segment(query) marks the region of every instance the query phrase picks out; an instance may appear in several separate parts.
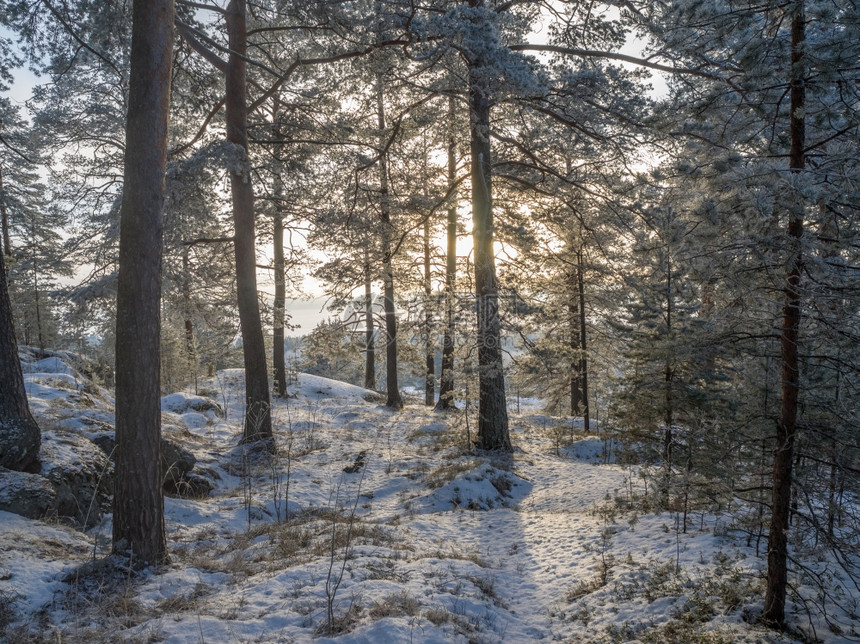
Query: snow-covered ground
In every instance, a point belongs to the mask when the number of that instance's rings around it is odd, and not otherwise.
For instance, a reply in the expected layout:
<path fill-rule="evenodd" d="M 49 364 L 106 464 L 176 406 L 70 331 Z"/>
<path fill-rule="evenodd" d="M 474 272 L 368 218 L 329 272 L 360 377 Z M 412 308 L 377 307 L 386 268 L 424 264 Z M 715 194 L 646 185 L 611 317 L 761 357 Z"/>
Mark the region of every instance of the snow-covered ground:
<path fill-rule="evenodd" d="M 695 514 L 684 533 L 675 514 L 646 514 L 626 503 L 642 484 L 634 469 L 606 462 L 600 437 L 567 429 L 530 407 L 510 423 L 516 450 L 511 459 L 472 453 L 465 448 L 474 420 L 463 413 L 437 414 L 412 399 L 400 413 L 386 409 L 373 391 L 302 373 L 285 401 L 275 401 L 273 408 L 279 454 L 265 459 L 237 447 L 242 417 L 242 372 L 224 371 L 200 388 L 204 398 L 178 393 L 163 399 L 164 423 L 198 459 L 194 470 L 214 482 L 214 491 L 204 499 L 166 498 L 170 565 L 141 574 L 119 574 L 96 565 L 109 548 L 110 516 L 86 534 L 60 524 L 0 513 L 0 638 L 12 642 L 302 642 L 527 642 L 545 640 L 576 642 L 797 642 L 750 622 L 761 608 L 763 560 L 732 531 L 729 518 Z M 86 385 L 83 378 L 60 359 L 54 364 L 27 365 L 27 387 L 41 423 L 86 433 L 112 424 L 109 393 Z M 825 642 L 843 642 L 857 624 L 842 616 L 843 631 L 818 627 L 815 634 Z M 791 604 L 798 627 L 809 628 L 801 607 Z"/>

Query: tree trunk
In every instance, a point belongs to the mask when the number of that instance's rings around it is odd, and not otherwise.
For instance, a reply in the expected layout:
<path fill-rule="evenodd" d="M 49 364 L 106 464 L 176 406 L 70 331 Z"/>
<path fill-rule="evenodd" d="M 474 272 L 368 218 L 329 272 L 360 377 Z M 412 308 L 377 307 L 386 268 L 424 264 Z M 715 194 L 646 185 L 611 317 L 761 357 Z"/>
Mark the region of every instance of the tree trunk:
<path fill-rule="evenodd" d="M 392 227 L 390 215 L 388 169 L 384 134 L 386 126 L 384 104 L 382 74 L 377 74 L 377 110 L 379 137 L 379 147 L 380 217 L 382 225 L 383 292 L 386 335 L 386 376 L 387 406 L 396 409 L 401 409 L 403 405 L 398 382 L 397 331 L 392 263 Z"/>
<path fill-rule="evenodd" d="M 787 231 L 790 246 L 786 270 L 781 338 L 782 378 L 781 404 L 773 466 L 772 506 L 768 545 L 768 563 L 763 620 L 777 626 L 785 626 L 785 605 L 787 589 L 788 532 L 791 501 L 792 468 L 797 426 L 799 388 L 799 335 L 801 315 L 801 292 L 800 287 L 802 262 L 803 208 L 800 195 L 796 195 L 797 202 L 789 207 Z M 792 70 L 790 104 L 790 170 L 794 175 L 804 170 L 805 120 L 803 114 L 805 103 L 804 70 L 805 13 L 803 0 L 796 0 L 791 26 L 791 66 Z"/>
<path fill-rule="evenodd" d="M 425 374 L 425 406 L 433 407 L 435 400 L 435 349 L 432 337 L 432 321 L 431 298 L 432 293 L 431 276 L 430 231 L 430 221 L 428 217 L 424 223 L 423 247 L 424 255 L 424 292 L 425 296 L 424 317 L 425 363 L 426 367 Z"/>
<path fill-rule="evenodd" d="M 123 192 L 122 196 L 116 331 L 116 439 L 113 514 L 113 552 L 129 557 L 135 567 L 162 563 L 167 560 L 160 455 L 160 316 L 162 243 L 162 215 L 166 161 L 173 46 L 173 0 L 134 0 L 133 24 Z"/>
<path fill-rule="evenodd" d="M 569 380 L 570 394 L 570 410 L 571 416 L 577 416 L 581 413 L 583 406 L 583 397 L 581 363 L 582 345 L 582 336 L 580 326 L 578 280 L 577 273 L 572 271 L 569 280 L 570 295 L 568 307 L 568 316 L 569 342 L 571 353 L 570 376 Z"/>
<path fill-rule="evenodd" d="M 447 154 L 448 170 L 448 186 L 451 193 L 447 216 L 447 234 L 445 293 L 445 327 L 443 343 L 439 399 L 436 406 L 437 411 L 454 408 L 454 354 L 456 267 L 457 215 L 456 203 L 457 203 L 456 193 L 453 189 L 456 182 L 456 161 L 455 100 L 452 94 L 448 100 L 449 137 Z"/>
<path fill-rule="evenodd" d="M 477 301 L 477 333 L 479 376 L 479 411 L 477 448 L 512 452 L 506 406 L 497 284 L 494 253 L 494 230 L 491 183 L 490 102 L 481 73 L 481 65 L 471 60 L 469 70 L 470 131 L 472 202 L 476 297 Z M 483 7 L 483 0 L 475 3 Z"/>
<path fill-rule="evenodd" d="M 282 398 L 286 397 L 285 333 L 286 281 L 285 271 L 283 207 L 284 185 L 281 175 L 282 167 L 282 147 L 279 143 L 275 153 L 276 164 L 273 179 L 274 184 L 273 253 L 274 275 L 273 328 L 273 374 L 275 395 Z M 280 141 L 284 139 L 278 123 L 280 107 L 280 101 L 276 95 L 273 102 L 272 115 L 275 126 L 276 139 Z"/>
<path fill-rule="evenodd" d="M 3 393 L 0 397 L 0 466 L 15 470 L 25 470 L 38 460 L 41 435 L 38 426 L 30 413 L 17 346 L 3 253 L 0 253 L 0 389 Z"/>
<path fill-rule="evenodd" d="M 588 376 L 587 334 L 586 321 L 584 275 L 583 248 L 579 247 L 577 254 L 577 276 L 579 303 L 580 349 L 581 347 L 579 370 L 581 377 L 583 423 L 585 431 L 589 431 L 590 427 L 590 418 Z"/>
<path fill-rule="evenodd" d="M 35 248 L 33 254 L 33 293 L 35 320 L 39 350 L 44 351 L 46 347 L 41 317 L 41 312 L 40 295 L 38 277 L 38 261 L 35 255 Z"/>
<path fill-rule="evenodd" d="M 373 315 L 373 305 L 371 271 L 369 253 L 365 246 L 364 257 L 364 278 L 365 296 L 364 300 L 365 312 L 365 361 L 364 384 L 366 389 L 375 390 L 376 386 L 375 359 L 375 342 L 374 337 L 375 331 L 375 327 Z"/>
<path fill-rule="evenodd" d="M 664 371 L 664 428 L 662 458 L 663 476 L 663 483 L 661 493 L 664 504 L 668 503 L 669 497 L 669 488 L 672 476 L 672 460 L 674 411 L 673 404 L 673 362 L 671 356 L 667 356 Z M 672 268 L 670 248 L 667 243 L 666 300 L 666 316 L 667 338 L 671 342 L 673 306 L 672 281 Z"/>
<path fill-rule="evenodd" d="M 3 248 L 2 252 L 7 256 L 11 256 L 12 252 L 10 229 L 4 191 L 3 176 L 3 168 L 0 164 L 0 230 L 2 230 L 2 240 Z"/>
<path fill-rule="evenodd" d="M 247 84 L 245 59 L 247 55 L 246 0 L 231 0 L 226 10 L 226 19 L 230 52 L 226 73 L 226 93 L 225 102 L 227 138 L 242 152 L 243 168 L 232 168 L 230 174 L 234 227 L 234 246 L 237 280 L 237 298 L 243 347 L 246 407 L 242 442 L 264 440 L 270 442 L 270 449 L 274 449 L 272 430 L 267 364 L 257 292 L 254 199 L 248 153 L 246 88 Z"/>
<path fill-rule="evenodd" d="M 193 381 L 196 395 L 198 386 L 197 369 L 197 361 L 194 340 L 194 329 L 191 310 L 191 294 L 189 250 L 188 245 L 184 245 L 182 258 L 183 264 L 183 272 L 182 293 L 185 339 L 185 356 L 190 379 Z"/>
<path fill-rule="evenodd" d="M 273 365 L 274 387 L 275 394 L 283 399 L 286 395 L 286 373 L 284 347 L 285 343 L 285 313 L 286 295 L 283 216 L 279 205 L 275 205 L 273 238 L 274 250 L 274 288 L 275 286 L 273 313 Z M 280 197 L 276 188 L 275 196 L 276 200 Z M 276 185 L 281 182 L 276 178 Z"/>
<path fill-rule="evenodd" d="M 283 399 L 286 395 L 286 373 L 284 348 L 285 342 L 285 316 L 286 294 L 283 210 L 281 201 L 283 197 L 283 183 L 277 172 L 274 179 L 275 185 L 274 193 L 275 201 L 273 228 L 274 279 L 273 328 L 273 365 L 274 387 L 275 394 Z"/>

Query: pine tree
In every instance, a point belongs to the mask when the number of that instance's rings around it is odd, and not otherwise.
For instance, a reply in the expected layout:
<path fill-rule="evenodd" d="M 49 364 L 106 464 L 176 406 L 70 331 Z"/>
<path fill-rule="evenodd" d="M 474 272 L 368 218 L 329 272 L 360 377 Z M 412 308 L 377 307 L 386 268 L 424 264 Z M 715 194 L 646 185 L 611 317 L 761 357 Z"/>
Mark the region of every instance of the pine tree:
<path fill-rule="evenodd" d="M 116 446 L 113 515 L 113 548 L 116 553 L 129 556 L 134 566 L 158 564 L 167 561 L 160 453 L 160 316 L 162 237 L 162 215 L 166 162 L 173 41 L 173 1 L 146 2 L 136 0 L 133 7 L 133 27 L 123 195 L 117 301 Z"/>
<path fill-rule="evenodd" d="M 725 212 L 731 206 L 744 209 L 749 216 L 742 229 L 755 231 L 755 236 L 736 245 L 723 259 L 736 271 L 753 257 L 760 263 L 756 272 L 743 273 L 763 285 L 756 297 L 737 301 L 756 303 L 744 321 L 746 329 L 735 329 L 748 348 L 755 348 L 755 334 L 779 345 L 779 404 L 771 418 L 777 429 L 775 437 L 770 429 L 759 441 L 773 449 L 772 490 L 768 551 L 768 579 L 763 618 L 776 626 L 786 626 L 787 548 L 792 516 L 821 537 L 815 501 L 800 511 L 812 468 L 804 468 L 807 445 L 821 445 L 821 430 L 803 410 L 819 396 L 806 380 L 812 345 L 818 343 L 817 356 L 831 353 L 808 333 L 828 316 L 820 314 L 822 298 L 832 287 L 851 293 L 851 286 L 833 272 L 822 282 L 812 281 L 806 266 L 820 240 L 813 231 L 827 230 L 828 209 L 837 201 L 848 210 L 856 207 L 855 190 L 833 192 L 832 167 L 843 162 L 846 146 L 856 148 L 856 110 L 850 106 L 856 97 L 845 101 L 846 87 L 856 87 L 856 70 L 845 63 L 858 57 L 856 9 L 849 5 L 800 0 L 787 4 L 717 5 L 678 3 L 650 7 L 636 19 L 647 18 L 658 46 L 687 63 L 687 68 L 711 77 L 697 83 L 678 83 L 675 88 L 682 121 L 674 134 L 690 134 L 723 167 L 711 166 L 725 175 L 718 210 Z M 823 362 L 815 358 L 818 373 Z"/>
<path fill-rule="evenodd" d="M 4 393 L 0 400 L 0 466 L 15 470 L 24 470 L 31 466 L 38 458 L 41 435 L 40 429 L 30 413 L 19 359 L 11 306 L 8 293 L 6 270 L 2 252 L 0 255 L 0 380 Z"/>

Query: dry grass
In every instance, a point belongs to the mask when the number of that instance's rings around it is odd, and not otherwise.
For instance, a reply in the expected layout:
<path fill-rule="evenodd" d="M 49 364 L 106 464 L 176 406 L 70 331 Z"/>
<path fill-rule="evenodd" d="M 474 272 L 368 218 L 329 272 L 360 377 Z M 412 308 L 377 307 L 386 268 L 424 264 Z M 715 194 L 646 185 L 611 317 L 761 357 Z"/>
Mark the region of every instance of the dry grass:
<path fill-rule="evenodd" d="M 425 478 L 426 485 L 432 489 L 436 489 L 450 482 L 462 474 L 475 470 L 481 463 L 478 459 L 471 458 L 460 459 L 443 465 L 428 473 Z"/>
<path fill-rule="evenodd" d="M 387 617 L 409 616 L 413 616 L 417 615 L 420 607 L 420 602 L 405 591 L 400 591 L 402 592 L 389 595 L 371 605 L 368 612 L 371 617 L 375 619 L 379 619 Z"/>

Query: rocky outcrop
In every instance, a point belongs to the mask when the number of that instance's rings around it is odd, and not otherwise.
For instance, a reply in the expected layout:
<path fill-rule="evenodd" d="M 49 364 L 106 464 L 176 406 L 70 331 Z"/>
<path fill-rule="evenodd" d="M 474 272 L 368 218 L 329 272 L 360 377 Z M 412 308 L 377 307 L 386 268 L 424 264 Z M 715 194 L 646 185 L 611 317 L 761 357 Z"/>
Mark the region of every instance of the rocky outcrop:
<path fill-rule="evenodd" d="M 53 485 L 45 478 L 37 474 L 21 472 L 0 468 L 0 510 L 9 512 L 33 519 L 41 519 L 55 513 L 57 496 L 57 492 Z"/>
<path fill-rule="evenodd" d="M 207 397 L 182 393 L 174 393 L 161 397 L 161 407 L 163 411 L 178 414 L 183 414 L 191 411 L 201 413 L 210 418 L 220 418 L 224 416 L 223 410 L 217 402 Z"/>
<path fill-rule="evenodd" d="M 48 430 L 44 432 L 41 453 L 41 475 L 51 483 L 56 491 L 55 513 L 59 519 L 89 528 L 96 524 L 110 507 L 113 466 L 103 451 L 86 438 L 74 432 L 62 430 Z"/>
<path fill-rule="evenodd" d="M 214 486 L 210 480 L 203 476 L 194 472 L 188 472 L 180 477 L 165 479 L 164 486 L 164 490 L 166 494 L 172 495 L 184 498 L 194 498 L 198 499 L 208 497 Z"/>
<path fill-rule="evenodd" d="M 196 463 L 196 457 L 174 437 L 162 436 L 160 448 L 163 477 L 163 486 L 165 493 L 181 497 L 200 498 L 208 496 L 213 487 L 212 483 L 206 478 L 192 471 Z M 112 431 L 91 436 L 91 441 L 112 459 L 115 446 L 115 439 Z"/>
<path fill-rule="evenodd" d="M 161 442 L 161 462 L 163 477 L 166 486 L 169 481 L 177 481 L 190 472 L 196 463 L 196 459 L 190 451 L 181 446 L 178 442 L 166 437 L 162 437 Z"/>
<path fill-rule="evenodd" d="M 43 437 L 40 454 L 41 469 L 39 473 L 16 472 L 0 468 L 0 509 L 33 519 L 54 518 L 85 529 L 94 526 L 109 509 L 112 486 L 112 465 L 102 451 L 86 438 L 76 433 L 63 430 L 45 430 Z"/>

